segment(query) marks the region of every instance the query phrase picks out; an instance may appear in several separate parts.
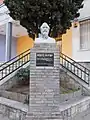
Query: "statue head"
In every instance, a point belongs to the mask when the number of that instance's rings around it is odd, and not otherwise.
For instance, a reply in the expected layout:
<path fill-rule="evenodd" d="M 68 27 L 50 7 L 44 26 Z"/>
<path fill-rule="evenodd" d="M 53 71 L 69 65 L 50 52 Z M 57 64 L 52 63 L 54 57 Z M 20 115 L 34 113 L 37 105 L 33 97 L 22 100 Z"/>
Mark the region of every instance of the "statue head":
<path fill-rule="evenodd" d="M 46 37 L 48 37 L 49 32 L 50 28 L 46 22 L 44 22 L 41 26 L 40 28 L 41 34 L 42 35 Z"/>
<path fill-rule="evenodd" d="M 52 38 L 48 36 L 50 28 L 48 24 L 45 22 L 41 25 L 40 30 L 41 33 L 37 34 L 39 35 L 38 38 L 35 39 L 35 43 L 55 43 L 55 39 Z"/>

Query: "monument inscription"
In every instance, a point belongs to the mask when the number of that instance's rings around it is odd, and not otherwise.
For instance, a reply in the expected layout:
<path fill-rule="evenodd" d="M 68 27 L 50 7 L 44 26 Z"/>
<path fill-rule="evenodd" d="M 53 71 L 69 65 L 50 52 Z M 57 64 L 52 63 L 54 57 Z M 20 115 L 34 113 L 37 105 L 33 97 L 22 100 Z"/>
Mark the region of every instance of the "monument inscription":
<path fill-rule="evenodd" d="M 54 53 L 36 53 L 36 66 L 49 66 L 53 67 L 54 65 Z"/>

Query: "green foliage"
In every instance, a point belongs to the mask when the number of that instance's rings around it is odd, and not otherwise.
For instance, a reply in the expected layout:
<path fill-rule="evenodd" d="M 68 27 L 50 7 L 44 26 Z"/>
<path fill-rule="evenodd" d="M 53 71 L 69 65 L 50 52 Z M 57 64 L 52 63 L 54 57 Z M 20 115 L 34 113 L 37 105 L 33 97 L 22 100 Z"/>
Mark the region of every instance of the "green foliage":
<path fill-rule="evenodd" d="M 29 82 L 30 72 L 30 70 L 26 68 L 22 68 L 19 70 L 18 71 L 16 74 L 16 79 L 17 79 L 19 83 L 26 84 L 30 83 Z"/>
<path fill-rule="evenodd" d="M 68 89 L 67 91 L 62 91 L 62 94 L 67 94 L 76 92 L 80 90 L 80 88 L 70 88 L 72 89 Z"/>
<path fill-rule="evenodd" d="M 66 32 L 66 30 L 70 28 L 71 26 L 71 20 L 75 19 L 74 18 L 79 16 L 78 10 L 84 6 L 82 4 L 83 0 L 4 0 L 5 5 L 7 6 L 10 11 L 10 15 L 13 19 L 18 20 L 20 20 L 20 24 L 27 29 L 28 32 L 31 37 L 34 38 L 37 33 L 39 32 L 39 28 L 43 22 L 47 22 L 50 25 L 51 29 L 50 35 L 53 37 L 57 37 L 57 36 Z"/>

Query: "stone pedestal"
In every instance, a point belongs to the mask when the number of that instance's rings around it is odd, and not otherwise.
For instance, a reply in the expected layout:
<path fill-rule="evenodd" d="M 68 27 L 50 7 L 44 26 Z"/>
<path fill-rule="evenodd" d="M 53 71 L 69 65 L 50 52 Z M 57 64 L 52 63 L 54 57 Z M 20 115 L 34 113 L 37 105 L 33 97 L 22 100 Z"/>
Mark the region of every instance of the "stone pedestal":
<path fill-rule="evenodd" d="M 59 81 L 60 77 L 59 78 L 60 74 L 60 51 L 58 46 L 54 43 L 49 43 L 51 44 L 45 43 L 41 43 L 43 44 L 35 44 L 33 49 L 31 50 L 30 59 L 30 98 L 29 109 L 28 120 L 59 120 L 60 116 L 59 108 L 60 96 L 60 85 Z"/>

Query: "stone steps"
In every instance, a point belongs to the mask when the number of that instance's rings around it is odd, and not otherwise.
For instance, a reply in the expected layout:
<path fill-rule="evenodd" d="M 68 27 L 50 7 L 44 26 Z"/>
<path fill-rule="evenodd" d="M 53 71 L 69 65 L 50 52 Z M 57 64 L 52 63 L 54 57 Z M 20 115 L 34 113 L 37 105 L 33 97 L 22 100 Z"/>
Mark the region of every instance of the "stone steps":
<path fill-rule="evenodd" d="M 12 100 L 2 97 L 0 97 L 0 114 L 3 114 L 3 116 L 8 116 L 9 120 L 25 120 L 26 115 L 28 111 L 28 105 L 24 104 L 23 103 Z"/>

